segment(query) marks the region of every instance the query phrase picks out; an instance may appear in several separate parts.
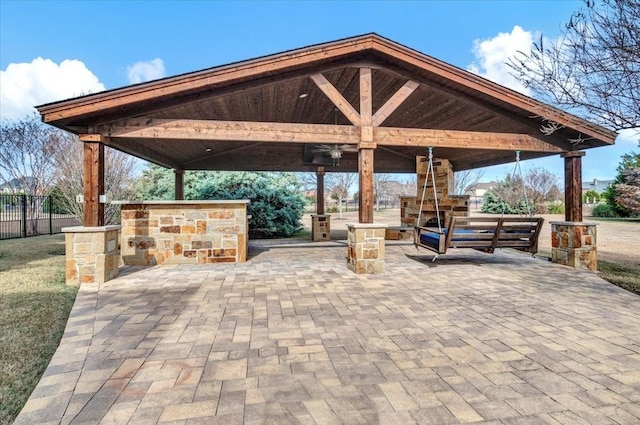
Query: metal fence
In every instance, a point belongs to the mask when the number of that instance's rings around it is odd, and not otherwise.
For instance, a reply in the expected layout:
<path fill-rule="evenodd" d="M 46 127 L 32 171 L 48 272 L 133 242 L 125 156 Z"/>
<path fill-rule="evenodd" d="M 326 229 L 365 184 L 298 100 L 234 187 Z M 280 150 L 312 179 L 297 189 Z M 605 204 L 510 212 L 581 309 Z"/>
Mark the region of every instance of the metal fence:
<path fill-rule="evenodd" d="M 19 238 L 48 234 L 60 233 L 63 227 L 80 225 L 80 221 L 73 215 L 65 211 L 55 197 L 49 196 L 15 195 L 9 194 L 0 194 L 0 240 L 6 239 Z"/>

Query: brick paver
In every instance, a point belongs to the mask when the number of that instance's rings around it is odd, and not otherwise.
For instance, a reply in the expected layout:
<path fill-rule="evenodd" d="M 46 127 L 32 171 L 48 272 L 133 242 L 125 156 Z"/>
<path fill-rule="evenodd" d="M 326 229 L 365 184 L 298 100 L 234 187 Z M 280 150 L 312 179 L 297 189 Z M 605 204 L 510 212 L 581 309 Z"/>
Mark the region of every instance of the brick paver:
<path fill-rule="evenodd" d="M 62 341 L 45 374 L 15 424 L 42 423 L 87 424 L 299 424 L 459 424 L 599 424 L 640 423 L 640 298 L 609 284 L 593 273 L 568 268 L 506 250 L 489 255 L 471 250 L 455 250 L 432 264 L 428 255 L 405 244 L 387 244 L 386 273 L 378 275 L 356 275 L 346 269 L 346 245 L 340 242 L 297 244 L 263 241 L 253 243 L 248 263 L 199 266 L 170 266 L 124 269 L 119 278 L 102 285 L 84 285 L 80 290 Z"/>

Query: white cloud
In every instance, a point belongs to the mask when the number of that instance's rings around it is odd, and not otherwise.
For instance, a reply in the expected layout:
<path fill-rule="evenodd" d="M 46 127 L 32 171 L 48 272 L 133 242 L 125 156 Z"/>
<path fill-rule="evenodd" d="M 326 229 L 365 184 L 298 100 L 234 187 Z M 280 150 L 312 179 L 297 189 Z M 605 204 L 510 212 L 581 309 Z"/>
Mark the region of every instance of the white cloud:
<path fill-rule="evenodd" d="M 140 61 L 133 64 L 134 65 L 127 66 L 127 76 L 130 84 L 135 84 L 157 79 L 161 78 L 165 76 L 165 69 L 163 60 L 159 58 L 148 61 Z"/>
<path fill-rule="evenodd" d="M 477 60 L 467 67 L 467 70 L 502 85 L 527 95 L 531 92 L 525 87 L 514 77 L 510 73 L 511 70 L 507 64 L 509 58 L 514 56 L 518 51 L 529 53 L 532 47 L 534 34 L 516 25 L 510 33 L 500 33 L 492 38 L 484 40 L 474 40 L 473 52 Z"/>
<path fill-rule="evenodd" d="M 80 60 L 63 60 L 59 65 L 49 59 L 39 57 L 28 63 L 10 63 L 5 70 L 0 72 L 0 117 L 8 119 L 18 119 L 34 111 L 34 106 L 50 102 L 61 100 L 80 95 L 105 90 L 104 86 L 94 74 Z"/>
<path fill-rule="evenodd" d="M 626 143 L 638 146 L 640 145 L 640 128 L 634 128 L 632 129 L 628 129 L 622 130 L 618 132 L 618 136 L 616 139 L 616 143 Z"/>

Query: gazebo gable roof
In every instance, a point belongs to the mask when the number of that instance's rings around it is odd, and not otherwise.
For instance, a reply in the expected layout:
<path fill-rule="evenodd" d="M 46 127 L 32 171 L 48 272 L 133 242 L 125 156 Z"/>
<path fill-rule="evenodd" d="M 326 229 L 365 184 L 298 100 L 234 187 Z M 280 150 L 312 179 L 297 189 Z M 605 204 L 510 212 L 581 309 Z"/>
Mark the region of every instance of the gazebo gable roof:
<path fill-rule="evenodd" d="M 521 134 L 550 145 L 550 152 L 524 153 L 522 158 L 531 158 L 574 149 L 572 143 L 578 142 L 580 149 L 612 144 L 616 133 L 514 91 L 375 34 L 359 36 L 303 48 L 43 105 L 38 108 L 45 122 L 78 134 L 108 134 L 114 124 L 178 120 L 240 122 L 262 122 L 352 125 L 354 120 L 342 108 L 338 113 L 334 104 L 319 88 L 318 78 L 324 79 L 340 92 L 356 115 L 359 111 L 358 71 L 364 67 L 372 70 L 374 113 L 409 82 L 415 83 L 413 91 L 378 125 L 405 128 Z M 187 169 L 194 167 L 205 169 L 241 168 L 249 164 L 256 169 L 282 169 L 260 161 L 234 164 L 227 153 L 251 147 L 258 157 L 271 151 L 279 155 L 285 147 L 263 141 L 258 150 L 250 140 L 238 139 L 234 146 L 227 141 L 224 145 L 207 147 L 217 158 L 207 162 L 197 160 L 202 156 L 197 134 L 177 148 L 169 140 L 157 139 L 152 147 L 146 140 L 122 140 L 112 143 L 113 147 L 166 166 Z M 512 154 L 476 150 L 473 155 L 443 150 L 443 156 L 449 155 L 457 169 L 508 162 L 513 158 Z M 393 156 L 402 166 L 385 168 L 392 171 L 403 171 L 408 168 L 417 151 L 409 147 L 394 147 Z M 305 170 L 302 159 L 294 165 L 294 159 L 307 154 L 305 146 L 289 145 L 291 169 Z M 558 130 L 548 136 L 541 133 L 540 126 L 549 120 L 558 125 Z M 344 163 L 345 170 L 352 171 L 356 164 L 348 159 Z M 319 136 L 316 144 L 326 140 Z"/>

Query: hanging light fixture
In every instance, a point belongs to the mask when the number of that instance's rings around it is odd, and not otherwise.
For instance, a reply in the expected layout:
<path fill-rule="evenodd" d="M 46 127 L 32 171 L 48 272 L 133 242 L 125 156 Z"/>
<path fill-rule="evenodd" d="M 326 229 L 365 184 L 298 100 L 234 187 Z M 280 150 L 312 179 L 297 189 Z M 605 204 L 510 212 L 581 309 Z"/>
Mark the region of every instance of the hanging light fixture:
<path fill-rule="evenodd" d="M 342 156 L 342 151 L 337 147 L 339 146 L 335 145 L 334 149 L 330 150 L 329 153 L 330 157 L 331 157 L 333 162 L 333 166 L 339 166 L 339 162 Z"/>

